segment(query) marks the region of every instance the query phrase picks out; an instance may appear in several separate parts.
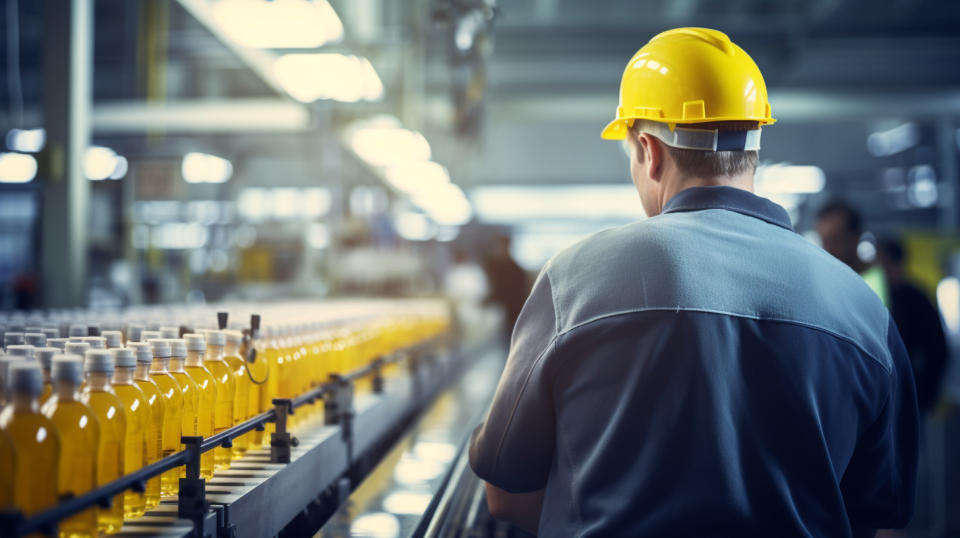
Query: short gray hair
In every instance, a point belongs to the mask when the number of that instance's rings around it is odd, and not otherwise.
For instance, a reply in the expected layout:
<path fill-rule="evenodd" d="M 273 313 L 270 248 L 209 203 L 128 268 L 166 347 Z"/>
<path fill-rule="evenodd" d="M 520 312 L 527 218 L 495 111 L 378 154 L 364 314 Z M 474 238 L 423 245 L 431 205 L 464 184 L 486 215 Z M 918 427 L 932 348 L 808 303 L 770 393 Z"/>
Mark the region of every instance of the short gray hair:
<path fill-rule="evenodd" d="M 675 148 L 664 144 L 681 174 L 686 177 L 700 177 L 704 178 L 725 177 L 731 177 L 746 173 L 754 174 L 758 160 L 758 151 L 707 151 Z M 685 128 L 730 131 L 740 131 L 757 129 L 757 122 L 747 121 L 731 121 L 678 125 Z M 635 122 L 630 129 L 630 135 L 635 139 L 640 135 L 639 122 Z"/>

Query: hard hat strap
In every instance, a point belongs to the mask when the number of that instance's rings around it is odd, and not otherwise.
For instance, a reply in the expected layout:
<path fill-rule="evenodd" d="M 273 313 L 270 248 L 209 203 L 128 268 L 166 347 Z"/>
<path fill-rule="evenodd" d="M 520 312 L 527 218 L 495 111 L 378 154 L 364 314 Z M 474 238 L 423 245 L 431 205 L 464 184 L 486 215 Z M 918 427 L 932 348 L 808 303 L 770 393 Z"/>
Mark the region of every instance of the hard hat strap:
<path fill-rule="evenodd" d="M 696 129 L 677 127 L 671 130 L 668 125 L 647 120 L 637 119 L 635 124 L 640 132 L 645 132 L 656 137 L 664 143 L 674 148 L 707 151 L 758 151 L 760 147 L 760 141 L 761 129 L 738 131 L 727 131 Z"/>

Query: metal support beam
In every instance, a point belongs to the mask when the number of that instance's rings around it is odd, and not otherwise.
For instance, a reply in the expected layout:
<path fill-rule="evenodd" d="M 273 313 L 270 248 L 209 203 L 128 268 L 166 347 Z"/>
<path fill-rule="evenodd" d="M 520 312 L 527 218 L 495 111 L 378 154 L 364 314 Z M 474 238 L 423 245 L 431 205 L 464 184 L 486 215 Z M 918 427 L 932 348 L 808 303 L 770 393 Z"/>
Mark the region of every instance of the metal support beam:
<path fill-rule="evenodd" d="M 939 217 L 938 222 L 940 230 L 949 234 L 954 234 L 960 227 L 960 175 L 957 160 L 959 135 L 957 129 L 957 124 L 951 116 L 945 116 L 936 120 L 936 139 L 938 159 L 939 177 L 938 186 L 940 190 Z"/>
<path fill-rule="evenodd" d="M 43 303 L 47 307 L 79 306 L 85 304 L 87 261 L 87 230 L 89 185 L 83 174 L 83 158 L 90 136 L 91 81 L 93 34 L 93 0 L 67 0 L 60 2 L 44 2 L 43 63 L 44 97 L 43 108 L 48 147 L 42 157 L 41 233 L 39 265 Z"/>

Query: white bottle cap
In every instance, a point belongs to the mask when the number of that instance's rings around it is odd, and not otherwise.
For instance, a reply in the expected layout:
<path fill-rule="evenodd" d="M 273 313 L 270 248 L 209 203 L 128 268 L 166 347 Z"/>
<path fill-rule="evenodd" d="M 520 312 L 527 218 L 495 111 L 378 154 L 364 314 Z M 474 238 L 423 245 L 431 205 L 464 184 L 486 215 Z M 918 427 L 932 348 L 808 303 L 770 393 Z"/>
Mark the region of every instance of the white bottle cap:
<path fill-rule="evenodd" d="M 206 346 L 206 342 L 205 338 L 203 334 L 194 333 L 184 334 L 184 340 L 186 343 L 187 349 L 191 351 L 205 351 Z"/>
<path fill-rule="evenodd" d="M 65 346 L 65 353 L 77 355 L 81 356 L 85 356 L 86 352 L 91 349 L 90 344 L 86 342 L 68 342 Z"/>
<path fill-rule="evenodd" d="M 152 347 L 149 344 L 141 342 L 132 342 L 128 344 L 129 348 L 134 350 L 136 354 L 136 359 L 138 363 L 143 363 L 148 364 L 152 363 L 153 357 Z"/>
<path fill-rule="evenodd" d="M 160 328 L 161 337 L 169 339 L 175 339 L 179 338 L 179 327 L 168 326 L 164 326 Z"/>
<path fill-rule="evenodd" d="M 182 339 L 176 338 L 178 339 L 168 339 L 167 341 L 170 346 L 171 350 L 171 357 L 178 358 L 185 358 L 187 355 L 187 347 L 185 341 Z"/>
<path fill-rule="evenodd" d="M 106 330 L 102 332 L 102 336 L 105 340 L 106 346 L 108 348 L 120 348 L 123 344 L 121 331 L 115 330 Z"/>
<path fill-rule="evenodd" d="M 35 357 L 41 365 L 43 369 L 48 371 L 51 369 L 52 359 L 55 355 L 62 353 L 62 350 L 52 347 L 42 347 L 34 350 Z"/>
<path fill-rule="evenodd" d="M 137 354 L 135 350 L 128 348 L 115 348 L 110 350 L 113 354 L 116 368 L 135 368 L 137 364 Z"/>
<path fill-rule="evenodd" d="M 60 338 L 60 331 L 58 327 L 52 326 L 46 326 L 41 330 L 48 339 L 53 338 Z"/>
<path fill-rule="evenodd" d="M 8 374 L 8 388 L 11 393 L 22 394 L 29 394 L 35 396 L 39 396 L 43 391 L 43 373 L 40 365 L 32 361 L 21 361 L 12 365 Z"/>
<path fill-rule="evenodd" d="M 151 346 L 153 353 L 155 357 L 163 359 L 171 357 L 171 351 L 169 343 L 163 339 L 151 339 L 147 341 Z"/>
<path fill-rule="evenodd" d="M 208 345 L 215 346 L 224 346 L 226 340 L 225 336 L 222 331 L 216 330 L 207 330 L 205 332 Z"/>
<path fill-rule="evenodd" d="M 63 338 L 47 338 L 47 346 L 57 348 L 64 352 L 65 347 L 69 339 Z"/>
<path fill-rule="evenodd" d="M 163 337 L 161 331 L 149 330 L 145 330 L 141 332 L 140 339 L 141 342 L 148 342 L 152 339 L 159 339 Z"/>
<path fill-rule="evenodd" d="M 106 341 L 105 337 L 99 336 L 89 336 L 82 339 L 83 343 L 84 342 L 90 343 L 91 349 L 103 350 L 107 348 Z"/>
<path fill-rule="evenodd" d="M 131 323 L 127 325 L 127 342 L 141 342 L 141 336 L 144 326 L 140 324 Z"/>
<path fill-rule="evenodd" d="M 31 345 L 35 347 L 45 347 L 46 343 L 46 337 L 43 333 L 37 332 L 29 332 L 24 334 L 24 343 Z"/>
<path fill-rule="evenodd" d="M 100 372 L 112 374 L 114 370 L 114 358 L 112 352 L 109 350 L 91 349 L 86 352 L 84 364 L 86 372 Z"/>
<path fill-rule="evenodd" d="M 24 333 L 20 332 L 6 332 L 3 337 L 3 341 L 4 347 L 12 345 L 20 345 L 24 344 Z"/>
<path fill-rule="evenodd" d="M 88 327 L 84 324 L 70 324 L 68 331 L 68 337 L 84 337 L 88 336 Z"/>
<path fill-rule="evenodd" d="M 77 384 L 82 383 L 83 369 L 83 360 L 77 355 L 59 354 L 54 356 L 52 361 L 51 376 L 54 381 L 65 381 Z"/>
<path fill-rule="evenodd" d="M 26 344 L 21 344 L 19 345 L 13 345 L 7 346 L 6 352 L 10 355 L 18 356 L 22 357 L 27 360 L 34 360 L 34 346 Z"/>

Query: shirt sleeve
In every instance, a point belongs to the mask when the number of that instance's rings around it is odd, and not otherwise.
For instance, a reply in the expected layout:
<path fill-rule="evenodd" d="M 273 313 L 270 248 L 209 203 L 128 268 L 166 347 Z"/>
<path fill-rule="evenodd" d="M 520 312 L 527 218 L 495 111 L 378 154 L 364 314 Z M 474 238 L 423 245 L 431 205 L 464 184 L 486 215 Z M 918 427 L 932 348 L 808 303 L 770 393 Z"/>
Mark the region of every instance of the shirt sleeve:
<path fill-rule="evenodd" d="M 486 420 L 473 433 L 469 453 L 471 467 L 480 478 L 508 492 L 517 493 L 539 490 L 545 486 L 552 463 L 555 439 L 555 425 L 554 410 L 549 382 L 544 374 L 544 365 L 556 346 L 556 318 L 550 281 L 545 269 L 538 278 L 520 314 L 514 331 L 509 355 Z"/>
<path fill-rule="evenodd" d="M 859 439 L 853 455 L 841 483 L 849 517 L 855 535 L 875 529 L 904 527 L 913 516 L 918 452 L 918 413 L 916 391 L 909 358 L 892 318 L 888 330 L 888 344 L 892 359 L 893 368 L 888 377 L 888 397 L 878 417 Z"/>

